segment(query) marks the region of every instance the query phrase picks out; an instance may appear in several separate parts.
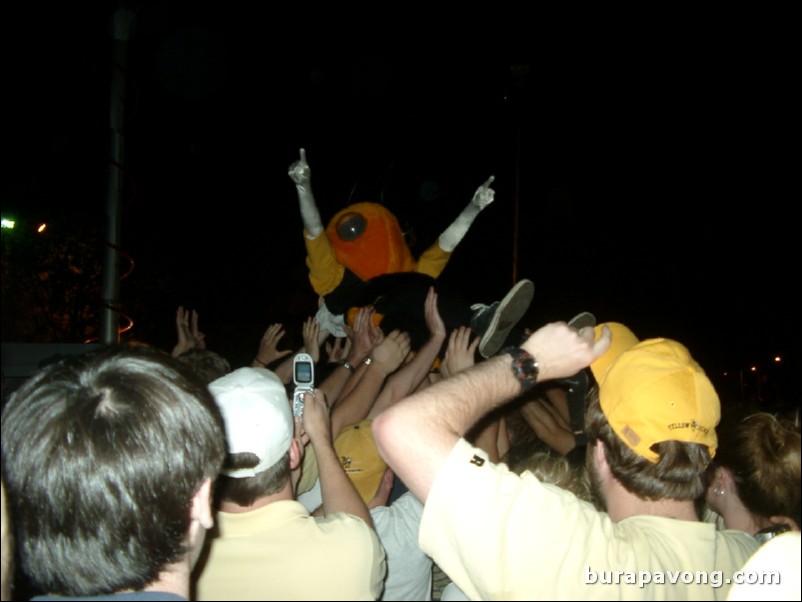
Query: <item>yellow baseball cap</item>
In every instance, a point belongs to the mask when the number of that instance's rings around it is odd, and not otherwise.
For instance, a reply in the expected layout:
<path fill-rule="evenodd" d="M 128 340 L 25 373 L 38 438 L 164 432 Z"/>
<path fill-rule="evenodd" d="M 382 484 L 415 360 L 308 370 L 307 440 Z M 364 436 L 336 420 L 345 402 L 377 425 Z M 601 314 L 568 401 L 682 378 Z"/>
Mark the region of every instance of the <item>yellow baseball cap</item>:
<path fill-rule="evenodd" d="M 670 440 L 706 445 L 712 458 L 717 450 L 717 436 L 715 428 L 720 421 L 720 401 L 712 383 L 701 367 L 691 356 L 687 348 L 678 342 L 662 337 L 637 342 L 621 352 L 600 375 L 602 379 L 599 385 L 600 407 L 614 432 L 636 453 L 652 462 L 658 462 L 659 456 L 650 448 L 657 443 Z"/>
<path fill-rule="evenodd" d="M 387 466 L 379 454 L 374 441 L 371 428 L 372 420 L 365 419 L 342 429 L 335 439 L 334 448 L 344 470 L 356 487 L 366 504 L 375 497 Z"/>
<path fill-rule="evenodd" d="M 612 335 L 611 344 L 607 351 L 589 366 L 597 383 L 601 384 L 609 369 L 613 362 L 624 352 L 638 343 L 638 339 L 628 327 L 618 322 L 607 322 L 594 326 L 595 339 L 599 338 L 602 331 L 602 327 L 606 325 L 610 330 Z"/>

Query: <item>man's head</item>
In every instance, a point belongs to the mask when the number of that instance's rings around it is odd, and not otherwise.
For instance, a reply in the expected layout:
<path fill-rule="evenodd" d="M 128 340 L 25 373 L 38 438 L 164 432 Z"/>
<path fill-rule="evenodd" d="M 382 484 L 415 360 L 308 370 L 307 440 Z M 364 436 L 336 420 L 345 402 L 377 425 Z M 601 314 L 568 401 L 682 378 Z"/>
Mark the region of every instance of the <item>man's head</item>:
<path fill-rule="evenodd" d="M 712 383 L 684 346 L 675 341 L 659 338 L 638 342 L 630 331 L 618 328 L 619 332 L 629 333 L 625 343 L 613 347 L 590 367 L 600 386 L 590 395 L 586 418 L 586 429 L 590 442 L 603 442 L 606 460 L 613 475 L 629 491 L 644 499 L 661 499 L 694 500 L 704 493 L 706 481 L 705 470 L 717 447 L 716 428 L 720 418 L 720 403 Z M 612 351 L 617 357 L 607 357 Z"/>
<path fill-rule="evenodd" d="M 152 349 L 112 347 L 50 364 L 28 380 L 12 395 L 2 417 L 3 470 L 22 568 L 38 590 L 62 595 L 87 596 L 141 589 L 157 580 L 163 570 L 194 555 L 203 539 L 203 528 L 212 527 L 208 491 L 222 464 L 225 448 L 222 420 L 212 398 L 202 382 L 166 353 Z"/>
<path fill-rule="evenodd" d="M 737 421 L 731 420 L 720 430 L 721 447 L 711 466 L 712 487 L 708 489 L 707 502 L 716 511 L 722 514 L 722 502 L 731 501 L 734 495 L 753 517 L 765 519 L 774 516 L 789 516 L 799 521 L 799 510 L 802 497 L 800 490 L 800 467 L 802 456 L 799 425 L 785 419 L 779 419 L 770 413 L 758 412 L 747 416 Z"/>
<path fill-rule="evenodd" d="M 224 418 L 228 447 L 228 452 L 220 480 L 221 499 L 243 506 L 249 506 L 259 499 L 281 491 L 290 479 L 290 452 L 294 439 L 294 422 L 285 386 L 273 372 L 267 369 L 244 367 L 236 370 L 212 382 L 209 388 L 217 403 Z"/>
<path fill-rule="evenodd" d="M 178 360 L 185 364 L 194 372 L 200 376 L 203 381 L 207 384 L 231 372 L 231 366 L 227 359 L 212 350 L 194 348 L 183 353 L 178 356 Z"/>

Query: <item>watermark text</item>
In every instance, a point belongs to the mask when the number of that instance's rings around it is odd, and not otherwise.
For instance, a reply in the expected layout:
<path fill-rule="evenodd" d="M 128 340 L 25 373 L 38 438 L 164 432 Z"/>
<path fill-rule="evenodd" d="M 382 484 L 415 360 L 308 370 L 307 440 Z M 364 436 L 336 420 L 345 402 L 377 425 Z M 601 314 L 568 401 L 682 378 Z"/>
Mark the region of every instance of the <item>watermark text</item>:
<path fill-rule="evenodd" d="M 723 585 L 736 584 L 743 584 L 780 585 L 780 571 L 737 571 L 730 577 L 725 578 L 722 571 L 669 571 L 602 570 L 598 571 L 586 566 L 584 576 L 584 584 L 589 585 L 597 584 L 610 585 L 635 585 L 641 588 L 651 584 L 694 584 L 709 585 L 714 588 L 719 588 Z"/>

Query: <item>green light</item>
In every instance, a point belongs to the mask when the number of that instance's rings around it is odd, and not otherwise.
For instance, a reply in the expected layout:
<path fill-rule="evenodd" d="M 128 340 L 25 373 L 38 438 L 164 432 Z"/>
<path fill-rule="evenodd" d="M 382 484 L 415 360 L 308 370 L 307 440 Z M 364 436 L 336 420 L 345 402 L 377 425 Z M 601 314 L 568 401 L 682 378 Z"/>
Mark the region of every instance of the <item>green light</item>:
<path fill-rule="evenodd" d="M 0 227 L 8 229 L 13 229 L 15 226 L 15 221 L 10 219 L 3 218 L 0 222 Z"/>

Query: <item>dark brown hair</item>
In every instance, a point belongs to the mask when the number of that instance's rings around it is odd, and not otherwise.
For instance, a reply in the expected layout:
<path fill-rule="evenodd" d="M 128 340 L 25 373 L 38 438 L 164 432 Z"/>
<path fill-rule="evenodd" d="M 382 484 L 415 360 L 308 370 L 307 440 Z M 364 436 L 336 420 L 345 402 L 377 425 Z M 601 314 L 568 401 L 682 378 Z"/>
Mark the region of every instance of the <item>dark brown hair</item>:
<path fill-rule="evenodd" d="M 787 421 L 779 420 L 772 414 L 761 412 L 750 415 L 736 423 L 728 425 L 721 430 L 719 447 L 713 466 L 727 468 L 731 472 L 739 498 L 747 509 L 757 516 L 766 517 L 778 515 L 788 516 L 799 520 L 801 491 L 800 474 L 800 432 L 798 427 Z"/>
<path fill-rule="evenodd" d="M 593 386 L 588 394 L 585 418 L 585 429 L 590 445 L 600 441 L 605 444 L 607 461 L 613 474 L 626 490 L 645 500 L 673 499 L 678 500 L 696 500 L 704 495 L 708 481 L 706 470 L 711 459 L 707 447 L 701 444 L 667 441 L 656 444 L 652 448 L 659 456 L 659 462 L 653 463 L 637 454 L 613 431 L 600 407 L 598 386 Z"/>
<path fill-rule="evenodd" d="M 221 475 L 218 480 L 218 492 L 220 500 L 235 503 L 241 506 L 249 506 L 261 498 L 281 491 L 290 477 L 289 450 L 284 456 L 269 468 L 251 477 L 237 478 Z M 227 455 L 224 468 L 228 469 L 251 468 L 257 466 L 260 460 L 255 454 L 247 452 Z"/>

